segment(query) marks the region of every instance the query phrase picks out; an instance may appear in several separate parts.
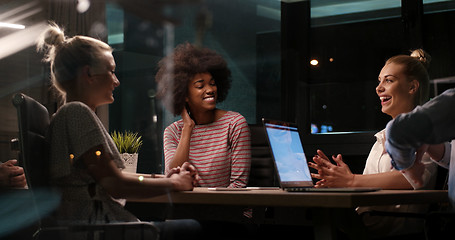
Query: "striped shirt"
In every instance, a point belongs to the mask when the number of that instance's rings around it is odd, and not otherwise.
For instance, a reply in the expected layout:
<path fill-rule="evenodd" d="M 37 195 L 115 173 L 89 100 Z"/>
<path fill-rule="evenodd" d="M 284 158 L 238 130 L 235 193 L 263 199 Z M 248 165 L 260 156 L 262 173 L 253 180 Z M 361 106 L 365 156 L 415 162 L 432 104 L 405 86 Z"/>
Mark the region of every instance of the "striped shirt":
<path fill-rule="evenodd" d="M 195 166 L 201 179 L 198 184 L 202 187 L 245 187 L 247 183 L 250 169 L 251 155 L 250 136 L 249 127 L 244 117 L 240 113 L 229 111 L 219 119 L 212 123 L 204 125 L 195 125 L 192 132 L 190 143 L 189 162 Z M 167 171 L 169 163 L 173 158 L 179 142 L 182 133 L 183 121 L 180 120 L 173 123 L 166 128 L 164 134 L 164 148 L 166 171 Z"/>

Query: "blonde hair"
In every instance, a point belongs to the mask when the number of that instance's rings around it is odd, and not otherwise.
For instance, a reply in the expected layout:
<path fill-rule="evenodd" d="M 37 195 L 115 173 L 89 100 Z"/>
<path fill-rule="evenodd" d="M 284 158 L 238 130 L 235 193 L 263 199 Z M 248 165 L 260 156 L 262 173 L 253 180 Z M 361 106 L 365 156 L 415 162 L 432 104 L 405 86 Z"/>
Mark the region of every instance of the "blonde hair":
<path fill-rule="evenodd" d="M 392 63 L 397 64 L 404 66 L 404 73 L 408 78 L 409 81 L 416 80 L 419 82 L 419 88 L 417 94 L 416 93 L 415 105 L 421 105 L 429 100 L 429 76 L 428 71 L 431 60 L 431 56 L 426 52 L 422 49 L 418 49 L 411 51 L 411 55 L 399 55 L 389 58 L 386 62 L 386 64 Z"/>
<path fill-rule="evenodd" d="M 70 38 L 66 37 L 63 30 L 56 24 L 51 22 L 48 27 L 39 38 L 37 42 L 37 51 L 46 53 L 45 54 L 43 61 L 50 63 L 51 75 L 51 80 L 54 87 L 63 95 L 64 95 L 73 88 L 80 69 L 85 66 L 99 67 L 103 54 L 107 51 L 112 52 L 112 48 L 107 44 L 99 40 L 89 37 L 79 35 Z"/>

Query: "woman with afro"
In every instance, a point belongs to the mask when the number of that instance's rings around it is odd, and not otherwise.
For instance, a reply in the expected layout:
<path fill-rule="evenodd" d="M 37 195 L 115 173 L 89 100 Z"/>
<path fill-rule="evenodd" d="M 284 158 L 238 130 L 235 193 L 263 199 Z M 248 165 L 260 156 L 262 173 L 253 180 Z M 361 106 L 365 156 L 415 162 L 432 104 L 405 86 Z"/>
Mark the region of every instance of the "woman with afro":
<path fill-rule="evenodd" d="M 216 104 L 223 101 L 227 96 L 230 85 L 230 71 L 225 60 L 218 54 L 212 50 L 195 46 L 188 43 L 177 45 L 172 55 L 163 58 L 159 63 L 156 78 L 158 86 L 158 96 L 163 102 L 166 108 L 176 116 L 181 115 L 181 119 L 171 124 L 165 129 L 164 136 L 165 171 L 181 166 L 187 161 L 196 167 L 200 177 L 199 186 L 204 187 L 220 187 L 237 188 L 246 186 L 249 175 L 251 156 L 249 127 L 244 117 L 236 112 L 217 109 Z"/>

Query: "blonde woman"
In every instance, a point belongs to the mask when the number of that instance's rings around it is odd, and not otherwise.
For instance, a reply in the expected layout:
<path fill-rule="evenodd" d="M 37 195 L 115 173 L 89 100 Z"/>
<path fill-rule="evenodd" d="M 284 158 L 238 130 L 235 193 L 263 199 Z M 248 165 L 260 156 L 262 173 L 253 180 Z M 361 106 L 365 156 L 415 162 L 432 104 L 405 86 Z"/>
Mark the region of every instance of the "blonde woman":
<path fill-rule="evenodd" d="M 170 191 L 192 190 L 198 178 L 194 168 L 189 164 L 183 165 L 179 168 L 173 168 L 166 177 L 154 178 L 149 175 L 127 174 L 119 170 L 124 168 L 120 155 L 110 136 L 95 113 L 97 107 L 114 102 L 113 90 L 121 84 L 115 74 L 116 65 L 112 53 L 112 48 L 105 43 L 94 38 L 83 36 L 66 37 L 63 31 L 56 24 L 51 24 L 39 40 L 38 49 L 45 52 L 44 60 L 50 62 L 52 85 L 61 92 L 65 100 L 65 104 L 60 107 L 52 119 L 46 138 L 50 145 L 49 168 L 51 185 L 62 192 L 62 203 L 54 215 L 58 223 L 97 223 L 139 221 L 136 217 L 124 209 L 117 199 L 134 198 L 146 198 L 168 193 Z M 167 234 L 162 231 L 162 237 Z"/>
<path fill-rule="evenodd" d="M 316 187 L 379 187 L 383 189 L 434 189 L 437 167 L 426 153 L 422 161 L 425 165 L 425 170 L 429 177 L 422 186 L 413 186 L 413 181 L 408 180 L 400 171 L 396 171 L 391 164 L 391 159 L 385 148 L 385 129 L 375 135 L 377 141 L 373 146 L 367 159 L 363 174 L 353 174 L 342 158 L 341 154 L 332 157 L 334 164 L 330 162 L 329 158 L 319 149 L 313 159 L 314 163 L 310 163 L 310 166 L 318 170 L 318 174 L 312 174 L 313 178 L 321 179 L 316 183 Z M 424 103 L 428 100 L 429 78 L 427 70 L 431 57 L 421 49 L 412 52 L 410 56 L 406 55 L 397 55 L 387 60 L 378 77 L 378 84 L 375 90 L 382 105 L 381 111 L 394 118 L 400 114 L 412 111 L 416 106 Z M 410 232 L 423 229 L 423 223 L 406 218 L 369 217 L 364 214 L 364 223 L 375 235 L 392 235 Z M 376 210 L 410 212 L 421 212 L 426 211 L 426 206 L 406 205 L 398 205 L 372 208 Z M 371 209 L 359 208 L 359 213 Z"/>

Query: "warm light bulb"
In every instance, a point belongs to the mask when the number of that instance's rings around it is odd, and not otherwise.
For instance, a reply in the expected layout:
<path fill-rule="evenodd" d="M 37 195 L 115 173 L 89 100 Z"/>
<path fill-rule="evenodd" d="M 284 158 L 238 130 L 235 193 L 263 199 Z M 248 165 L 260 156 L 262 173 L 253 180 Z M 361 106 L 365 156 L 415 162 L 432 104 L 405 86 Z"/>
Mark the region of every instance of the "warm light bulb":
<path fill-rule="evenodd" d="M 318 60 L 314 59 L 310 61 L 310 64 L 314 66 L 317 66 L 318 64 Z"/>
<path fill-rule="evenodd" d="M 95 152 L 96 156 L 100 156 L 101 155 L 101 151 L 98 150 Z"/>
<path fill-rule="evenodd" d="M 144 179 L 144 178 L 141 174 L 138 178 L 138 179 L 141 183 Z"/>
<path fill-rule="evenodd" d="M 70 161 L 71 166 L 73 163 L 74 155 L 72 154 L 69 155 L 70 159 L 69 158 Z"/>

